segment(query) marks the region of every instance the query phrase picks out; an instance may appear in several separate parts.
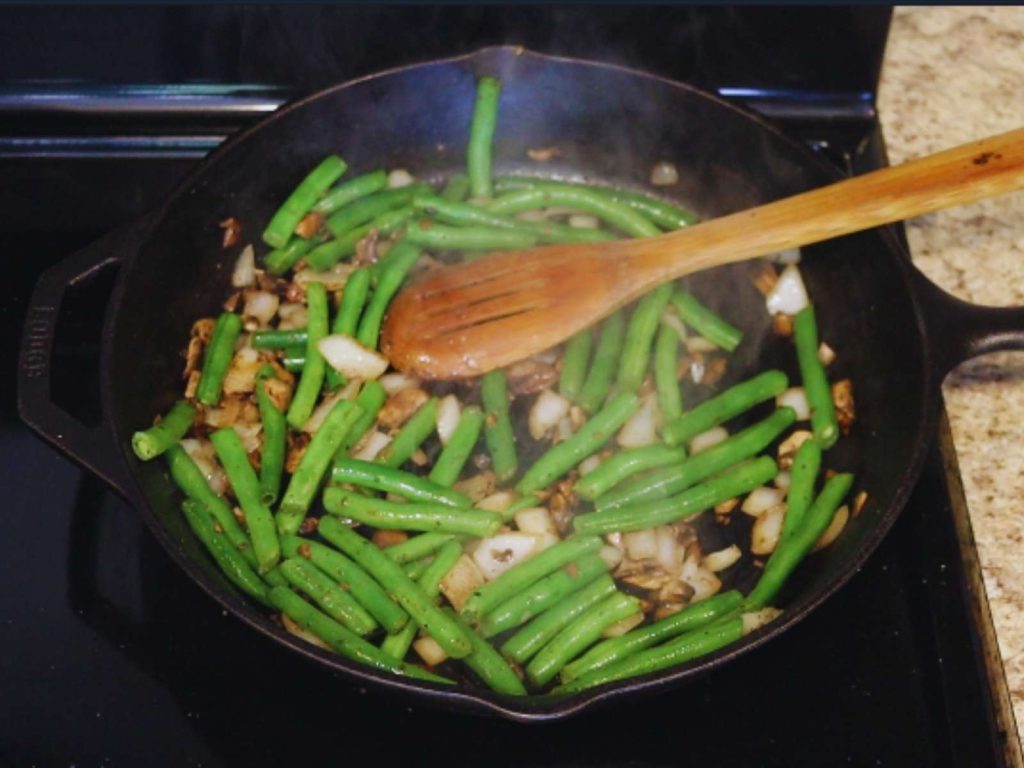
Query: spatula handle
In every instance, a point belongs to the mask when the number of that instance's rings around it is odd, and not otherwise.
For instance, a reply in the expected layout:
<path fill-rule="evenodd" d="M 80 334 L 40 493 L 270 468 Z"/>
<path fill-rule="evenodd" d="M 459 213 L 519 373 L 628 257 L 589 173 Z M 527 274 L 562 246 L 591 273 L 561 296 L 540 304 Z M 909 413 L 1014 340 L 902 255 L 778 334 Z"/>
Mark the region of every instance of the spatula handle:
<path fill-rule="evenodd" d="M 1024 129 L 1019 129 L 870 173 L 724 217 L 651 241 L 640 257 L 644 265 L 653 272 L 651 284 L 699 270 L 809 244 L 1024 188 Z"/>

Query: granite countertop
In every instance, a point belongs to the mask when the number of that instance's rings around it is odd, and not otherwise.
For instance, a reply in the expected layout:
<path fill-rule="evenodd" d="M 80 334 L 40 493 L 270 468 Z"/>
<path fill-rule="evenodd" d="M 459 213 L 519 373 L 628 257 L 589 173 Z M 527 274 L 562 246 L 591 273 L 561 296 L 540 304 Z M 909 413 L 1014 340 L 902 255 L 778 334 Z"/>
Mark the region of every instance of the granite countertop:
<path fill-rule="evenodd" d="M 909 7 L 895 10 L 882 76 L 878 109 L 892 164 L 1024 125 L 1024 7 Z M 988 355 L 963 364 L 946 379 L 943 389 L 986 587 L 1017 722 L 1024 725 L 1024 558 L 1020 557 L 1024 527 L 1024 352 Z M 988 305 L 1024 305 L 1024 191 L 1007 196 L 909 221 L 907 232 L 914 262 L 938 285 L 964 300 Z"/>

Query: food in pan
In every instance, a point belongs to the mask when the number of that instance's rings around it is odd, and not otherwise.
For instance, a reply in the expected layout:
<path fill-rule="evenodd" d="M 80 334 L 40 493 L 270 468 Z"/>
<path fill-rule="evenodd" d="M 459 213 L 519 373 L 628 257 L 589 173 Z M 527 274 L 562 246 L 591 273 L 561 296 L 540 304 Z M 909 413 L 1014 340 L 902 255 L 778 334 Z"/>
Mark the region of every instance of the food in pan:
<path fill-rule="evenodd" d="M 791 335 L 796 382 L 780 369 L 756 372 L 725 387 L 731 357 L 745 334 L 679 282 L 666 283 L 556 349 L 473 380 L 423 383 L 393 369 L 377 347 L 389 303 L 405 281 L 447 262 L 540 244 L 648 236 L 693 222 L 691 213 L 647 193 L 538 178 L 493 176 L 491 155 L 501 84 L 485 77 L 478 84 L 465 169 L 437 189 L 402 170 L 377 170 L 350 178 L 341 156 L 329 156 L 312 169 L 266 225 L 261 238 L 271 250 L 257 258 L 253 245 L 242 247 L 231 276 L 233 289 L 219 317 L 197 319 L 187 345 L 184 397 L 131 443 L 142 461 L 162 456 L 184 496 L 182 514 L 217 564 L 238 588 L 270 609 L 292 633 L 376 669 L 442 684 L 475 679 L 502 695 L 563 694 L 666 669 L 732 643 L 779 615 L 773 601 L 806 554 L 835 540 L 847 519 L 852 475 L 830 465 L 827 453 L 853 421 L 850 383 L 829 381 L 835 355 L 819 338 L 816 318 L 794 258 L 782 269 L 768 261 L 758 280 L 779 333 Z M 727 526 L 737 514 L 755 519 L 744 540 L 711 550 L 700 526 Z M 739 561 L 754 559 L 764 568 L 752 590 L 724 589 Z M 228 248 L 254 224 L 241 219 Z M 659 165 L 653 183 L 676 178 Z"/>

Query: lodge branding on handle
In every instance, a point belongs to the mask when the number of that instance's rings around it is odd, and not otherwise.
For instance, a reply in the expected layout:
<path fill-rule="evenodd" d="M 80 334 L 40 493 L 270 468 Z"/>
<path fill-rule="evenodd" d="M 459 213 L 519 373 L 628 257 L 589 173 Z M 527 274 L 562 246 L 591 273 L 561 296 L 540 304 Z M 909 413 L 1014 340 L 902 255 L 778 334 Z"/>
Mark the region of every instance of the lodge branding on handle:
<path fill-rule="evenodd" d="M 48 367 L 53 333 L 55 324 L 56 307 L 43 305 L 31 308 L 26 319 L 23 349 L 20 366 L 27 376 L 33 378 L 43 376 Z"/>

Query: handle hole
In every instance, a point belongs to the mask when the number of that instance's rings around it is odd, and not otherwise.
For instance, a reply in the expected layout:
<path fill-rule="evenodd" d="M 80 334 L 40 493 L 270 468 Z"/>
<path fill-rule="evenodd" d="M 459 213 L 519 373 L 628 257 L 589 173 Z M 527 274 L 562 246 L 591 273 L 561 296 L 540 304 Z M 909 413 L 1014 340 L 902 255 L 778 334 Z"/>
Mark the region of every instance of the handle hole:
<path fill-rule="evenodd" d="M 64 295 L 58 312 L 51 358 L 50 396 L 53 403 L 86 426 L 94 429 L 103 421 L 100 394 L 99 358 L 106 307 L 119 270 L 117 262 L 109 261 L 84 275 L 69 286 Z"/>

